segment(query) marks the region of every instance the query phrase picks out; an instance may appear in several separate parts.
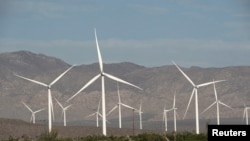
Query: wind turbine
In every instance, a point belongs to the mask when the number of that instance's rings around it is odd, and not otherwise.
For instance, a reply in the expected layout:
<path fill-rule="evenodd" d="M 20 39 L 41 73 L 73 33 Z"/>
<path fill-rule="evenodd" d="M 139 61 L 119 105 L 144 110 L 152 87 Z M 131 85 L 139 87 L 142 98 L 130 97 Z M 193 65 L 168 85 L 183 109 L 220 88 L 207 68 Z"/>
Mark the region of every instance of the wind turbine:
<path fill-rule="evenodd" d="M 248 111 L 250 108 L 250 107 L 246 107 L 245 103 L 244 106 L 244 110 L 243 117 L 243 121 L 245 117 L 246 119 L 246 125 L 248 125 Z"/>
<path fill-rule="evenodd" d="M 45 87 L 48 89 L 48 124 L 49 132 L 51 132 L 52 128 L 52 114 L 54 118 L 53 106 L 51 94 L 51 88 L 53 85 L 54 84 L 63 76 L 71 69 L 75 66 L 73 65 L 64 72 L 61 74 L 49 84 L 44 84 L 46 83 L 41 82 L 31 79 L 15 74 L 14 75 L 25 80 L 32 82 Z"/>
<path fill-rule="evenodd" d="M 55 98 L 55 99 L 58 104 L 62 109 L 62 113 L 64 120 L 64 126 L 66 126 L 66 110 L 69 110 L 67 109 L 73 105 L 71 104 L 65 107 L 63 107 L 61 103 Z"/>
<path fill-rule="evenodd" d="M 142 109 L 142 103 L 141 101 L 139 110 L 136 109 L 136 113 L 137 111 L 139 115 L 140 124 L 140 128 L 142 131 L 142 113 L 143 113 L 141 109 Z"/>
<path fill-rule="evenodd" d="M 176 91 L 174 95 L 173 106 L 172 108 L 174 112 L 174 132 L 178 131 L 177 130 L 176 123 L 176 118 L 177 112 L 176 111 L 177 109 L 175 105 L 176 105 L 176 98 L 175 100 L 176 96 Z"/>
<path fill-rule="evenodd" d="M 215 85 L 215 83 L 213 84 L 214 86 L 214 90 L 215 98 L 215 102 L 213 103 L 204 110 L 201 114 L 202 114 L 212 107 L 215 103 L 216 104 L 217 110 L 217 125 L 220 125 L 220 121 L 219 110 L 219 104 L 223 105 L 231 109 L 232 109 L 232 108 L 224 103 L 223 103 L 219 100 L 218 99 L 217 93 Z"/>
<path fill-rule="evenodd" d="M 117 87 L 118 101 L 117 105 L 112 108 L 107 114 L 108 115 L 112 113 L 117 107 L 119 111 L 119 128 L 123 127 L 122 126 L 121 111 L 121 106 L 124 106 L 125 107 L 133 110 L 134 108 L 123 103 L 121 101 L 120 95 L 118 81 L 117 83 Z"/>
<path fill-rule="evenodd" d="M 45 110 L 45 108 L 40 109 L 36 111 L 33 111 L 28 105 L 23 102 L 22 102 L 28 110 L 32 113 L 30 121 L 31 122 L 32 121 L 34 125 L 35 123 L 35 114 L 41 111 Z"/>
<path fill-rule="evenodd" d="M 66 101 L 68 101 L 75 97 L 77 95 L 81 92 L 86 88 L 100 77 L 101 77 L 102 93 L 102 107 L 103 129 L 103 135 L 105 135 L 105 137 L 107 133 L 106 128 L 106 110 L 105 89 L 105 84 L 104 77 L 107 77 L 116 81 L 132 86 L 141 90 L 142 90 L 141 88 L 135 85 L 121 79 L 109 74 L 105 73 L 103 69 L 103 63 L 99 46 L 97 38 L 96 29 L 94 30 L 95 34 L 95 38 L 97 50 L 98 57 L 99 63 L 100 73 L 94 77 L 86 84 L 75 94 Z"/>
<path fill-rule="evenodd" d="M 199 116 L 198 101 L 198 88 L 202 87 L 216 83 L 223 81 L 225 80 L 214 81 L 200 84 L 197 85 L 195 84 L 194 83 L 179 67 L 174 61 L 173 63 L 177 68 L 184 76 L 192 85 L 193 86 L 193 90 L 188 103 L 187 108 L 184 115 L 183 119 L 185 118 L 187 111 L 189 107 L 191 101 L 193 97 L 194 94 L 195 96 L 195 109 L 196 125 L 196 134 L 199 134 Z"/>
<path fill-rule="evenodd" d="M 93 113 L 87 116 L 88 117 L 94 116 L 95 114 L 96 118 L 96 126 L 99 127 L 99 116 L 102 117 L 102 116 L 99 111 L 100 107 L 100 102 L 102 101 L 99 101 L 98 107 L 96 112 Z"/>
<path fill-rule="evenodd" d="M 165 125 L 165 131 L 167 131 L 167 113 L 173 110 L 172 108 L 170 109 L 166 109 L 166 107 L 164 107 L 163 114 L 163 121 Z"/>

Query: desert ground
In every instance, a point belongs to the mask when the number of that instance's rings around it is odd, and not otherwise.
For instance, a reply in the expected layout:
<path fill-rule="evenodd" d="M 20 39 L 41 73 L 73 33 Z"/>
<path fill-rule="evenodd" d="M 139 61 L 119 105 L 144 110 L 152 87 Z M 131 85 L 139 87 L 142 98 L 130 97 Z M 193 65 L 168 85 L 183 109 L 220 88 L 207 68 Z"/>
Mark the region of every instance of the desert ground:
<path fill-rule="evenodd" d="M 24 136 L 27 136 L 31 138 L 36 138 L 43 133 L 47 132 L 48 128 L 46 124 L 42 124 L 38 123 L 39 124 L 34 124 L 22 121 L 23 120 L 9 119 L 2 119 L 1 117 L 0 122 L 0 140 L 8 139 L 10 136 L 14 138 L 20 138 Z M 57 132 L 59 137 L 71 137 L 73 138 L 78 137 L 82 137 L 90 135 L 102 135 L 102 127 L 88 126 L 75 126 L 77 125 L 71 126 L 66 126 L 66 127 L 59 125 L 54 125 L 52 130 L 56 131 Z M 124 136 L 142 133 L 149 132 L 156 132 L 158 131 L 145 130 L 122 128 L 121 129 L 117 128 L 116 128 L 111 127 L 107 128 L 107 134 L 110 135 L 120 136 Z"/>
<path fill-rule="evenodd" d="M 24 136 L 27 136 L 31 138 L 36 138 L 43 133 L 48 132 L 48 127 L 46 123 L 42 122 L 34 124 L 22 120 L 16 119 L 10 119 L 0 118 L 0 140 L 7 139 L 11 136 L 11 137 L 16 138 L 20 138 Z M 57 132 L 59 137 L 68 137 L 73 138 L 82 137 L 90 135 L 102 135 L 102 131 L 101 122 L 99 127 L 95 127 L 95 121 L 89 121 L 88 123 L 84 123 L 85 125 L 74 123 L 69 123 L 69 125 L 65 127 L 60 123 L 54 123 L 53 130 Z M 165 133 L 164 128 L 162 122 L 152 122 L 144 125 L 143 130 L 139 130 L 136 123 L 133 130 L 131 122 L 127 122 L 125 121 L 121 130 L 116 124 L 108 125 L 107 130 L 107 135 L 110 136 L 112 135 L 117 136 L 122 136 L 135 135 L 143 133 L 157 133 L 161 134 Z M 177 120 L 177 128 L 178 132 L 186 131 L 195 132 L 194 119 L 188 120 Z M 216 124 L 216 119 L 212 119 L 208 120 L 200 119 L 200 131 L 206 134 L 206 124 Z M 221 124 L 244 124 L 241 119 L 221 119 Z M 173 121 L 169 120 L 168 123 L 168 131 L 169 133 L 173 132 Z M 116 121 L 110 121 L 114 123 Z"/>

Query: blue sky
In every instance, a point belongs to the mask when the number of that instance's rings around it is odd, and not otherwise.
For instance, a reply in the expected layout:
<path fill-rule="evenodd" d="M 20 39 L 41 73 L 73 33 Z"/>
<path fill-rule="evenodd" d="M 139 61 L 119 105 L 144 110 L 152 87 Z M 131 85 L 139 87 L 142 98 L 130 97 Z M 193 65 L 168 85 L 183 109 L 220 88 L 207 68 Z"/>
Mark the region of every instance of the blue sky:
<path fill-rule="evenodd" d="M 130 62 L 149 67 L 166 65 L 170 65 L 173 59 L 178 64 L 183 66 L 220 67 L 246 65 L 250 65 L 250 1 L 246 0 L 158 0 L 156 1 L 148 0 L 44 0 L 36 1 L 32 0 L 0 0 L 0 53 L 23 50 L 27 50 L 36 53 L 40 53 L 59 58 L 70 64 L 88 64 L 97 62 L 97 56 L 94 38 L 94 28 L 96 28 L 100 47 L 104 63 L 126 62 Z"/>

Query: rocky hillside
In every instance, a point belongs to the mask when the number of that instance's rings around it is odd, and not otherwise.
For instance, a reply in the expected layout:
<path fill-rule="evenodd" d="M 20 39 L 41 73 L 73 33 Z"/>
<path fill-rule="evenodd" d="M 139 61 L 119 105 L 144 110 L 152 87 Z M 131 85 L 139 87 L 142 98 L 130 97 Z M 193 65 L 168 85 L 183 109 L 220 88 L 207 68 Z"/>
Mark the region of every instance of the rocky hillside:
<path fill-rule="evenodd" d="M 18 51 L 20 52 L 0 53 L 0 117 L 20 119 L 29 121 L 31 114 L 24 106 L 21 102 L 25 102 L 35 110 L 42 108 L 47 108 L 47 89 L 38 85 L 32 83 L 19 78 L 13 74 L 16 74 L 49 84 L 59 75 L 72 65 L 59 59 L 41 54 L 37 54 L 26 51 Z M 189 100 L 193 87 L 178 70 L 174 65 L 169 65 L 157 67 L 146 67 L 127 62 L 122 63 L 104 64 L 104 71 L 143 88 L 143 91 L 134 88 L 123 84 L 119 84 L 121 97 L 122 102 L 138 109 L 142 100 L 143 122 L 152 121 L 162 121 L 162 112 L 165 105 L 168 109 L 172 107 L 174 93 L 176 92 L 176 105 L 180 118 L 182 118 Z M 232 110 L 221 106 L 220 116 L 223 118 L 242 118 L 243 110 L 243 103 L 250 105 L 250 66 L 235 66 L 220 68 L 206 68 L 196 67 L 184 68 L 180 66 L 187 75 L 197 84 L 214 80 L 226 80 L 225 82 L 217 83 L 216 87 L 219 99 L 226 104 L 234 108 Z M 74 94 L 93 77 L 99 73 L 99 65 L 96 63 L 77 66 L 68 72 L 65 76 L 52 86 L 52 97 L 58 99 L 63 105 L 74 104 L 67 112 L 67 118 L 69 122 L 89 120 L 95 119 L 94 117 L 86 118 L 86 116 L 96 111 L 101 95 L 101 80 L 99 79 L 89 87 L 73 99 L 68 103 L 65 101 Z M 213 89 L 213 85 L 199 88 L 198 92 L 199 102 L 200 113 L 215 100 Z M 118 101 L 116 82 L 107 78 L 105 81 L 106 89 L 107 111 L 113 108 Z M 216 108 L 214 107 L 199 117 L 204 119 L 210 119 L 215 118 Z M 62 122 L 61 114 L 61 110 L 54 99 L 55 119 L 58 122 Z M 193 99 L 186 118 L 190 119 L 194 118 L 194 101 Z M 47 120 L 47 109 L 36 115 L 37 120 Z M 123 108 L 122 114 L 124 118 L 130 119 L 132 113 L 130 110 Z M 107 118 L 113 120 L 118 118 L 118 112 L 116 111 Z M 169 114 L 169 120 L 173 118 L 172 114 Z"/>

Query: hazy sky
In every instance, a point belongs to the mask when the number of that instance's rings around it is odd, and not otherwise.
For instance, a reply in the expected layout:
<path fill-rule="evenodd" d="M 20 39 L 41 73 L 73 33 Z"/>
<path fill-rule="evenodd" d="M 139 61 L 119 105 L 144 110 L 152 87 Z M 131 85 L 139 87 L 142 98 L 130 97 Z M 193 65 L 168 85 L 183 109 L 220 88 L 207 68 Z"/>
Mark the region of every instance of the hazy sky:
<path fill-rule="evenodd" d="M 245 65 L 250 65 L 250 0 L 159 0 L 155 1 L 151 0 L 39 0 L 0 0 L 0 53 L 7 52 L 25 50 L 59 58 L 70 64 L 88 64 L 98 62 L 94 37 L 94 28 L 96 28 L 100 47 L 104 63 L 123 62 L 131 62 L 149 67 L 154 66 L 159 66 L 172 64 L 172 59 L 178 64 L 184 66 L 219 67 Z"/>

